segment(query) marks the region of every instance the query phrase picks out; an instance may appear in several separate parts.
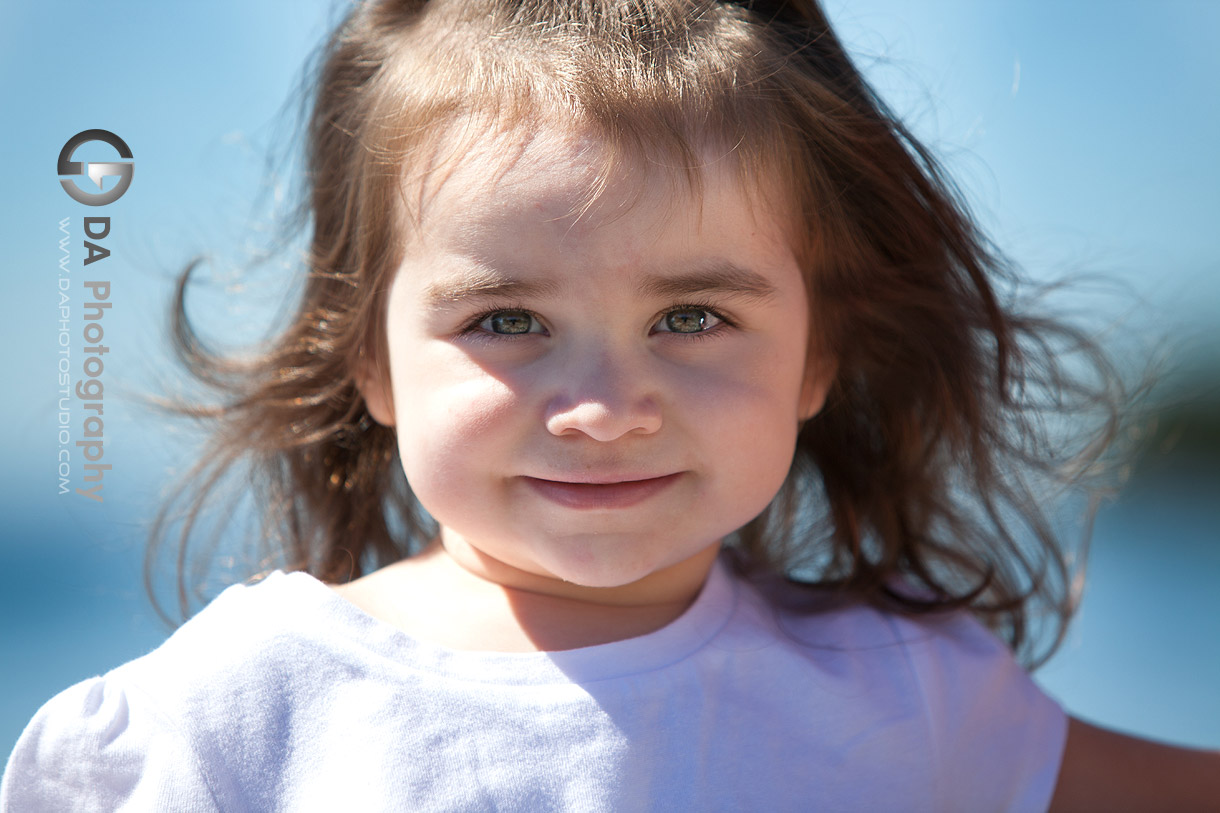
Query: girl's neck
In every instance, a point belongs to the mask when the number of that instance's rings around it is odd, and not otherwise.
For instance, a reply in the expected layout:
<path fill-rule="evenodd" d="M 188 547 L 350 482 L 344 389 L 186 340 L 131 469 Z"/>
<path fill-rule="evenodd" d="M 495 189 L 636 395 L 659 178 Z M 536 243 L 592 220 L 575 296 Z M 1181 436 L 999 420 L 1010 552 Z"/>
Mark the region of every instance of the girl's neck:
<path fill-rule="evenodd" d="M 652 633 L 677 619 L 694 602 L 714 561 L 720 545 L 712 545 L 698 556 L 634 583 L 612 588 L 588 588 L 522 571 L 487 557 L 469 557 L 459 551 L 456 556 L 437 541 L 420 554 L 391 565 L 347 585 L 333 586 L 338 594 L 371 615 L 402 630 L 412 637 L 451 649 L 507 652 L 560 651 L 609 643 Z"/>

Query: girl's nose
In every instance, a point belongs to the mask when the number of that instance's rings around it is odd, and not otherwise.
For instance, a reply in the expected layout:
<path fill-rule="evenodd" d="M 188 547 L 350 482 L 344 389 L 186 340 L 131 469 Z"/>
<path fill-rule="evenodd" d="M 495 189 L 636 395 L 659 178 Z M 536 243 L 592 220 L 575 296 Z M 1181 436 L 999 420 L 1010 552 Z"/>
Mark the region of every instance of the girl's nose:
<path fill-rule="evenodd" d="M 545 420 L 547 430 L 554 435 L 582 434 L 602 442 L 609 442 L 631 434 L 652 434 L 660 429 L 662 420 L 660 404 L 653 383 L 654 377 L 645 372 L 640 364 L 631 364 L 625 359 L 614 359 L 607 353 L 600 353 L 593 358 L 571 356 L 558 372 L 562 378 L 547 406 Z"/>

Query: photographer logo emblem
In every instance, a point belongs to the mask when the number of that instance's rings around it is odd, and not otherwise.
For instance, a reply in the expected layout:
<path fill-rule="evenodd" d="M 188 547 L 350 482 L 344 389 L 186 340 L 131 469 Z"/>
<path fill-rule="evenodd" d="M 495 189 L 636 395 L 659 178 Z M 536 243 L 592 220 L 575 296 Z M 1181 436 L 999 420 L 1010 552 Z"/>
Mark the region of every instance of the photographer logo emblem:
<path fill-rule="evenodd" d="M 72 178 L 61 177 L 60 182 L 67 193 L 77 202 L 92 206 L 103 206 L 118 200 L 130 186 L 133 174 L 132 152 L 126 143 L 114 133 L 103 129 L 89 129 L 76 134 L 63 146 L 58 159 L 58 175 L 63 176 L 76 176 Z M 125 161 L 81 162 L 72 160 L 73 154 L 81 145 L 92 141 L 102 141 L 114 148 Z M 87 176 L 98 191 L 92 192 L 81 188 L 76 180 L 82 176 Z M 118 176 L 118 182 L 111 190 L 103 191 L 102 180 L 106 176 Z"/>

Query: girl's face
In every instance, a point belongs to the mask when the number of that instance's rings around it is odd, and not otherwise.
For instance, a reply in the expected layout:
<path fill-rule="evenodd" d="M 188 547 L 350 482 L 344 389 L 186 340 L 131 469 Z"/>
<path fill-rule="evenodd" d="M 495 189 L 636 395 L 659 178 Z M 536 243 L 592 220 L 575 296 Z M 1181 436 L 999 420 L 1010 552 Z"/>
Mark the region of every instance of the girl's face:
<path fill-rule="evenodd" d="M 575 215 L 600 166 L 599 144 L 574 136 L 542 132 L 512 140 L 488 140 L 433 177 L 420 200 L 422 229 L 415 231 L 388 298 L 387 329 L 393 410 L 374 377 L 361 382 L 373 418 L 395 427 L 407 479 L 421 503 L 441 525 L 443 546 L 461 562 L 495 563 L 558 585 L 611 588 L 707 567 L 721 539 L 762 512 L 789 472 L 799 424 L 821 408 L 832 368 L 807 361 L 808 314 L 805 288 L 779 219 L 767 211 L 752 212 L 731 167 L 709 155 L 701 204 L 665 171 L 623 170 L 584 216 Z"/>

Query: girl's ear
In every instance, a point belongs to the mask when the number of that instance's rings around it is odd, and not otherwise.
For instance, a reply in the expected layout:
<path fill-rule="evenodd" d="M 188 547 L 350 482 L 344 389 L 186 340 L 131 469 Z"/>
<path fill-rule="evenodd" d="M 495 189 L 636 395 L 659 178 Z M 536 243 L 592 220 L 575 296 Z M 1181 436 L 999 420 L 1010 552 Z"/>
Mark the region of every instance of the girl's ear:
<path fill-rule="evenodd" d="M 391 428 L 395 425 L 394 412 L 387 376 L 383 376 L 379 365 L 375 357 L 361 349 L 356 368 L 356 385 L 364 400 L 370 416 L 378 423 Z"/>
<path fill-rule="evenodd" d="M 802 387 L 798 409 L 799 418 L 802 423 L 810 419 L 819 413 L 823 407 L 830 388 L 837 373 L 837 362 L 829 359 L 811 358 Z"/>

